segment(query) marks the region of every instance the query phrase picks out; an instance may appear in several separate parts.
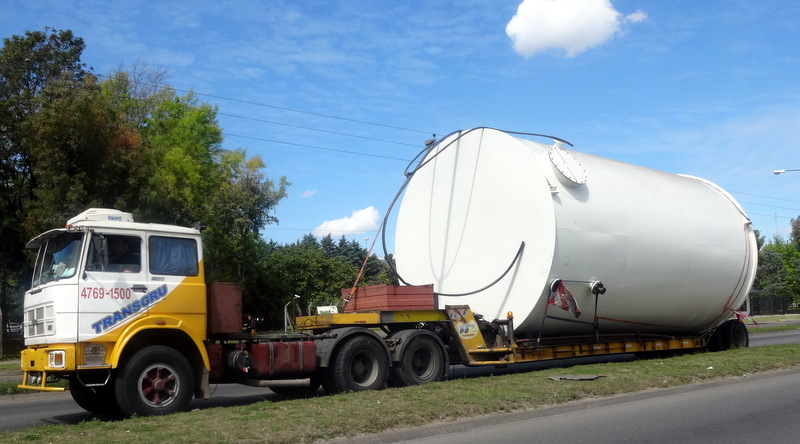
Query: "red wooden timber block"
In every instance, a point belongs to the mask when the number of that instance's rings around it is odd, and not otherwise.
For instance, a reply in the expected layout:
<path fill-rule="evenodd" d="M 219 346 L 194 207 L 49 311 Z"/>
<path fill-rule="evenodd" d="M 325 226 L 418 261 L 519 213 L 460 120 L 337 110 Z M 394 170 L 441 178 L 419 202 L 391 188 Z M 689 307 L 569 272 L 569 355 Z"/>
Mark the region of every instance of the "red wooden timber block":
<path fill-rule="evenodd" d="M 409 310 L 419 309 L 420 310 L 436 308 L 435 298 L 433 292 L 433 284 L 417 286 L 401 286 L 377 285 L 362 287 L 358 287 L 356 292 L 351 299 L 344 311 L 348 313 L 362 311 Z M 345 299 L 351 289 L 343 289 L 342 294 Z"/>

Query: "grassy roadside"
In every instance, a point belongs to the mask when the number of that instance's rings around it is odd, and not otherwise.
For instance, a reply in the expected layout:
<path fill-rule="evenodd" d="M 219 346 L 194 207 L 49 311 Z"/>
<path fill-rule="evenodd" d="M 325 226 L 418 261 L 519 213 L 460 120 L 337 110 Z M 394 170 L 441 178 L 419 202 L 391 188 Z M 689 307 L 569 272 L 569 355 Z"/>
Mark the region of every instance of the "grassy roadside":
<path fill-rule="evenodd" d="M 800 329 L 800 314 L 790 314 L 786 315 L 762 316 L 755 316 L 753 319 L 759 324 L 753 324 L 749 321 L 745 321 L 749 332 L 752 333 L 760 333 L 784 331 Z"/>
<path fill-rule="evenodd" d="M 463 418 L 531 409 L 572 401 L 742 376 L 759 372 L 800 367 L 800 345 L 782 345 L 733 350 L 719 353 L 702 353 L 665 359 L 642 360 L 623 363 L 596 364 L 480 378 L 458 379 L 422 386 L 372 392 L 352 393 L 295 400 L 261 402 L 245 406 L 208 409 L 155 418 L 136 418 L 111 422 L 95 420 L 72 426 L 47 426 L 0 434 L 0 442 L 22 442 L 31 443 L 89 441 L 96 443 L 117 443 L 158 441 L 207 443 L 220 442 L 308 443 L 340 437 L 346 437 Z M 548 377 L 564 374 L 591 374 L 604 376 L 593 381 L 551 381 Z"/>

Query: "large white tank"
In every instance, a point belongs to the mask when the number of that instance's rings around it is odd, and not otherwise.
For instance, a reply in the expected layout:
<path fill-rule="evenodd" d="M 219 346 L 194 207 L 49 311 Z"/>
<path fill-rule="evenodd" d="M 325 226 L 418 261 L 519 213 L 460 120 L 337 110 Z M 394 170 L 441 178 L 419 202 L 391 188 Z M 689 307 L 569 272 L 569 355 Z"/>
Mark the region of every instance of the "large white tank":
<path fill-rule="evenodd" d="M 735 200 L 721 188 L 703 179 L 667 173 L 564 149 L 558 140 L 549 145 L 514 137 L 498 130 L 479 128 L 452 134 L 432 148 L 408 182 L 397 217 L 395 256 L 399 276 L 408 284 L 433 284 L 440 305 L 466 304 L 489 320 L 514 314 L 517 335 L 530 337 L 594 333 L 595 314 L 599 323 L 599 333 L 644 333 L 699 334 L 723 322 L 742 304 L 752 284 L 757 266 L 757 247 L 750 221 Z M 554 279 L 563 279 L 583 313 L 578 317 L 547 303 Z M 601 280 L 608 292 L 595 298 L 588 283 Z M 548 319 L 543 323 L 546 305 Z M 500 278 L 493 286 L 480 290 Z"/>

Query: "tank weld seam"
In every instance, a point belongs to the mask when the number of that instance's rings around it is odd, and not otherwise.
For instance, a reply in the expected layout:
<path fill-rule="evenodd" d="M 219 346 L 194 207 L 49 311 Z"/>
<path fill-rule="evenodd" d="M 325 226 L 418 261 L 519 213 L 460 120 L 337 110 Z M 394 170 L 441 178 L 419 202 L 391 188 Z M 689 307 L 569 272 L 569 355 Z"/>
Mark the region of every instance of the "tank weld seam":
<path fill-rule="evenodd" d="M 598 316 L 597 315 L 597 319 L 602 320 L 613 322 L 623 323 L 635 325 L 646 326 L 658 327 L 667 328 L 676 328 L 675 326 L 659 324 L 648 323 L 626 320 L 606 317 Z"/>

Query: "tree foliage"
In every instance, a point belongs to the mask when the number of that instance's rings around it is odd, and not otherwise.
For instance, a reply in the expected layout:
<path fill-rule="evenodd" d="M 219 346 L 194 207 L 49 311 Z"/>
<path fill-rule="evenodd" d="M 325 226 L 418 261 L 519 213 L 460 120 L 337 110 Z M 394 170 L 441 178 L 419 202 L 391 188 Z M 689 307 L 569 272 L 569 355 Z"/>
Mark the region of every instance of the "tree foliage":
<path fill-rule="evenodd" d="M 766 314 L 785 313 L 788 308 L 797 305 L 800 292 L 800 252 L 794 243 L 776 235 L 772 240 L 763 247 L 759 253 L 759 263 L 755 287 L 757 291 L 754 296 L 758 311 Z"/>
<path fill-rule="evenodd" d="M 9 303 L 10 293 L 19 294 L 27 271 L 23 247 L 28 237 L 26 222 L 30 204 L 39 198 L 38 187 L 41 181 L 48 182 L 38 175 L 34 164 L 39 143 L 38 135 L 42 133 L 33 118 L 42 108 L 47 106 L 71 85 L 83 85 L 87 72 L 80 60 L 85 45 L 83 40 L 74 36 L 71 31 L 58 31 L 47 28 L 43 31 L 26 32 L 24 36 L 14 36 L 3 39 L 3 46 L 0 50 L 0 239 L 0 305 L 0 312 L 6 315 L 3 321 L 8 322 L 9 308 L 19 304 Z"/>
<path fill-rule="evenodd" d="M 353 286 L 368 253 L 357 242 L 325 236 L 320 240 L 309 234 L 295 244 L 282 246 L 263 239 L 264 228 L 279 221 L 274 213 L 289 184 L 284 176 L 272 181 L 265 173 L 266 165 L 259 156 L 249 156 L 244 148 L 225 150 L 215 106 L 200 102 L 193 93 L 179 95 L 166 82 L 167 72 L 140 62 L 99 79 L 80 60 L 85 42 L 68 31 L 45 30 L 5 39 L 0 55 L 0 180 L 0 237 L 0 311 L 8 312 L 10 294 L 18 310 L 27 268 L 23 253 L 25 242 L 40 232 L 61 225 L 70 217 L 90 207 L 115 208 L 133 213 L 137 220 L 189 226 L 204 221 L 204 262 L 207 280 L 242 282 L 245 308 L 281 325 L 284 305 L 298 294 L 302 306 L 329 305 L 340 301 L 341 289 Z M 360 284 L 390 283 L 389 269 L 373 255 L 369 257 Z"/>
<path fill-rule="evenodd" d="M 282 323 L 282 317 L 277 318 L 273 315 L 282 315 L 282 306 L 287 303 L 297 303 L 303 312 L 320 305 L 341 305 L 342 290 L 351 288 L 354 284 L 368 252 L 355 241 L 349 241 L 343 237 L 336 243 L 329 234 L 318 241 L 315 236 L 308 234 L 294 244 L 280 246 L 273 244 L 262 260 L 263 271 L 261 275 L 267 278 L 256 298 L 245 301 L 245 308 L 258 315 L 267 317 L 273 327 Z M 392 283 L 388 266 L 375 255 L 370 255 L 358 285 L 387 284 Z M 267 312 L 259 311 L 266 307 L 270 308 Z M 295 294 L 300 298 L 295 300 Z"/>
<path fill-rule="evenodd" d="M 260 232 L 270 223 L 278 222 L 273 213 L 278 202 L 286 196 L 286 178 L 274 182 L 264 174 L 265 165 L 259 157 L 248 157 L 244 149 L 228 150 L 222 149 L 222 131 L 217 122 L 215 106 L 199 102 L 193 94 L 180 95 L 163 83 L 166 73 L 139 63 L 130 70 L 121 70 L 100 81 L 80 61 L 85 42 L 68 31 L 45 30 L 5 39 L 0 54 L 0 129 L 1 169 L 0 228 L 3 241 L 0 248 L 0 310 L 7 312 L 8 294 L 20 295 L 25 270 L 24 242 L 40 232 L 63 224 L 66 219 L 90 207 L 109 207 L 131 212 L 140 220 L 187 225 L 203 220 L 210 229 L 204 255 L 208 262 L 208 277 L 242 281 L 252 288 L 260 279 L 257 258 L 267 249 Z"/>

